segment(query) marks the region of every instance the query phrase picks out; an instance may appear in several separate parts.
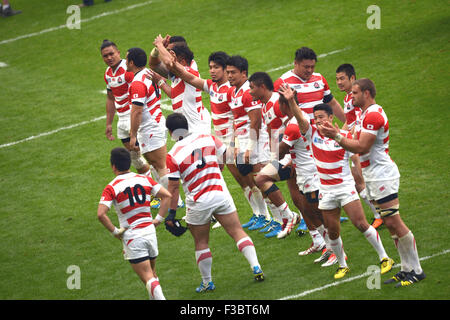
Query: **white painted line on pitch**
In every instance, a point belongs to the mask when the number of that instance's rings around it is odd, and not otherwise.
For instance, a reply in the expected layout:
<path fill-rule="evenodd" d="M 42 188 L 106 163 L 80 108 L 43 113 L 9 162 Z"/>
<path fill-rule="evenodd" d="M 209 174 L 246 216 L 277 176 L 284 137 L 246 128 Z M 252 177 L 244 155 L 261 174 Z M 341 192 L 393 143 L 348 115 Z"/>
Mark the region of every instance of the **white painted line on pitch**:
<path fill-rule="evenodd" d="M 367 272 L 353 277 L 351 277 L 340 281 L 336 281 L 326 285 L 309 290 L 302 292 L 301 293 L 280 298 L 277 300 L 288 300 L 300 298 L 308 295 L 312 293 L 322 291 L 331 287 L 334 287 L 344 283 L 351 282 L 362 278 L 367 277 L 373 274 L 372 272 Z M 450 252 L 450 248 L 441 252 L 434 254 L 430 256 L 423 257 L 418 260 L 422 261 L 427 260 L 438 256 L 446 254 Z M 393 266 L 393 268 L 397 268 L 401 266 L 400 264 L 397 264 Z"/>
<path fill-rule="evenodd" d="M 9 65 L 7 63 L 1 62 L 0 63 L 0 68 L 2 67 L 6 67 Z"/>
<path fill-rule="evenodd" d="M 81 23 L 89 22 L 93 20 L 107 16 L 116 14 L 131 10 L 140 7 L 147 5 L 153 2 L 154 1 L 148 1 L 146 2 L 128 6 L 124 8 L 111 11 L 104 12 L 98 15 L 85 19 L 81 19 L 80 22 Z M 36 32 L 20 36 L 13 38 L 0 41 L 0 45 L 12 42 L 23 39 L 41 35 L 50 32 L 60 30 L 68 27 L 67 26 L 66 24 L 58 26 L 46 29 Z"/>
<path fill-rule="evenodd" d="M 85 121 L 75 124 L 63 127 L 47 132 L 43 133 L 33 136 L 28 137 L 24 139 L 13 142 L 0 145 L 0 149 L 6 147 L 12 146 L 20 143 L 32 140 L 38 138 L 56 133 L 61 131 L 70 129 L 90 123 L 95 122 L 99 120 L 107 118 L 106 117 L 106 115 L 104 115 L 87 121 Z"/>
<path fill-rule="evenodd" d="M 35 139 L 40 137 L 49 135 L 60 131 L 69 129 L 100 120 L 106 118 L 106 115 L 105 115 L 86 121 L 81 122 L 70 126 L 64 127 L 47 132 L 39 134 L 35 136 L 31 136 L 27 138 L 13 142 L 0 145 L 0 149 L 6 147 L 12 146 L 17 144 Z M 165 110 L 172 111 L 172 106 L 164 103 L 170 100 L 169 98 L 161 99 L 161 108 Z M 328 53 L 321 54 L 317 57 L 325 57 L 329 55 L 333 54 L 349 49 L 348 47 L 343 49 L 335 50 Z M 284 66 L 272 69 L 271 68 L 268 72 L 279 70 L 291 66 L 292 64 Z M 105 94 L 107 93 L 106 90 L 100 90 L 100 93 Z M 149 3 L 152 1 L 148 2 Z"/>

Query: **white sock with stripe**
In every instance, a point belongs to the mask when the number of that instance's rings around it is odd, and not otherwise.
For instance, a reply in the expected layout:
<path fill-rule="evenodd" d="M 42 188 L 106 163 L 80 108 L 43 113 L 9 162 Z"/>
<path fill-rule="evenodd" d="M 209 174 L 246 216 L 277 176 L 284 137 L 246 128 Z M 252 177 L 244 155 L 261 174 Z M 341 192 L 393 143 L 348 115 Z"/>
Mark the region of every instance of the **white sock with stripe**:
<path fill-rule="evenodd" d="M 166 300 L 163 294 L 162 289 L 159 282 L 157 278 L 152 278 L 146 283 L 146 287 L 149 293 L 150 299 L 153 300 Z"/>
<path fill-rule="evenodd" d="M 245 257 L 249 263 L 251 268 L 255 266 L 260 266 L 257 256 L 255 247 L 250 237 L 246 236 L 239 240 L 238 240 L 236 244 L 238 248 Z"/>
<path fill-rule="evenodd" d="M 369 226 L 369 227 L 363 234 L 376 251 L 379 257 L 379 260 L 381 260 L 388 257 L 385 250 L 380 237 L 378 233 L 374 227 L 373 226 Z"/>
<path fill-rule="evenodd" d="M 212 256 L 211 252 L 209 248 L 206 248 L 206 249 L 195 251 L 195 255 L 197 264 L 202 277 L 203 283 L 207 284 L 208 283 L 212 280 L 211 270 L 212 264 Z"/>
<path fill-rule="evenodd" d="M 343 247 L 343 243 L 341 238 L 340 235 L 337 239 L 331 240 L 330 238 L 330 245 L 332 249 L 338 260 L 340 267 L 347 267 L 347 264 L 345 258 L 345 253 Z"/>

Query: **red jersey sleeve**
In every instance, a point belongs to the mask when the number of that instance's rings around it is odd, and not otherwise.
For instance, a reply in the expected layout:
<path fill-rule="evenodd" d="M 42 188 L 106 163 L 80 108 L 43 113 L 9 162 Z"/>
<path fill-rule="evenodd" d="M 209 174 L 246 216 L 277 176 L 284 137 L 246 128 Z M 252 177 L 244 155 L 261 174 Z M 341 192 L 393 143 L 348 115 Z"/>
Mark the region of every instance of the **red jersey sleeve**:
<path fill-rule="evenodd" d="M 133 81 L 129 88 L 129 94 L 131 102 L 136 105 L 143 105 L 145 101 L 147 92 L 147 89 L 144 83 L 137 81 Z"/>
<path fill-rule="evenodd" d="M 376 112 L 369 112 L 365 117 L 362 124 L 363 130 L 363 131 L 375 134 L 376 136 L 376 131 L 377 131 L 382 127 L 384 126 L 384 121 L 383 117 L 380 113 Z"/>
<path fill-rule="evenodd" d="M 125 74 L 125 80 L 127 83 L 131 83 L 133 81 L 134 77 L 134 73 L 126 71 Z"/>
<path fill-rule="evenodd" d="M 109 207 L 110 209 L 112 201 L 116 198 L 115 192 L 112 186 L 111 185 L 107 185 L 104 189 L 101 196 L 100 203 L 105 205 Z"/>
<path fill-rule="evenodd" d="M 181 177 L 178 164 L 176 162 L 174 158 L 169 154 L 167 154 L 166 159 L 166 164 L 168 172 L 169 178 L 177 178 L 179 179 Z"/>

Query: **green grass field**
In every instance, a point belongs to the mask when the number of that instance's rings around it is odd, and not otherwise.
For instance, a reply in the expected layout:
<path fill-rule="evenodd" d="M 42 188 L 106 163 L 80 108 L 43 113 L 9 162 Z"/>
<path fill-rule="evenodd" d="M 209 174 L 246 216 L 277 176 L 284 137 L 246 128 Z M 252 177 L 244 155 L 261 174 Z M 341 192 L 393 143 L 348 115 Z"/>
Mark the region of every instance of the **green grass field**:
<path fill-rule="evenodd" d="M 201 279 L 195 262 L 193 241 L 190 233 L 176 239 L 162 227 L 158 229 L 159 255 L 157 270 L 165 296 L 172 300 L 273 300 L 283 298 L 321 300 L 411 300 L 446 300 L 450 298 L 450 278 L 448 270 L 450 237 L 449 228 L 449 109 L 447 105 L 449 80 L 450 5 L 448 1 L 376 1 L 381 10 L 381 29 L 368 30 L 366 22 L 370 15 L 366 10 L 373 1 L 162 1 L 114 0 L 108 3 L 98 0 L 95 6 L 81 9 L 81 28 L 72 30 L 62 27 L 68 18 L 67 7 L 82 1 L 38 1 L 10 0 L 14 8 L 22 10 L 22 15 L 0 19 L 0 125 L 3 133 L 0 137 L 0 271 L 0 300 L 67 300 L 148 299 L 147 291 L 122 256 L 121 244 L 109 234 L 97 220 L 96 211 L 101 192 L 113 176 L 109 163 L 109 151 L 122 143 L 108 141 L 104 134 L 105 97 L 103 75 L 105 67 L 98 50 L 102 40 L 107 38 L 116 42 L 124 56 L 128 48 L 138 46 L 149 52 L 156 34 L 183 35 L 188 41 L 203 76 L 208 77 L 207 59 L 210 52 L 220 50 L 245 56 L 249 60 L 250 72 L 268 71 L 274 80 L 290 68 L 297 48 L 308 45 L 321 55 L 315 69 L 326 77 L 335 96 L 342 103 L 345 94 L 337 90 L 334 73 L 339 64 L 349 62 L 355 66 L 358 77 L 370 77 L 377 86 L 377 102 L 385 108 L 390 121 L 390 154 L 401 171 L 400 208 L 403 219 L 414 233 L 427 279 L 411 287 L 398 289 L 381 285 L 380 289 L 368 289 L 366 272 L 368 267 L 378 263 L 376 254 L 361 234 L 349 222 L 342 224 L 342 235 L 349 263 L 351 280 L 331 286 L 335 267 L 323 268 L 311 262 L 318 256 L 300 257 L 296 254 L 310 246 L 311 237 L 292 234 L 285 240 L 267 239 L 259 232 L 250 232 L 267 280 L 256 284 L 247 263 L 222 228 L 211 232 L 210 245 L 213 256 L 213 277 L 217 287 L 216 292 L 200 295 L 194 292 Z M 237 184 L 225 168 L 224 174 L 243 223 L 251 216 L 250 208 Z M 81 288 L 69 290 L 67 267 L 77 265 L 81 272 Z M 388 255 L 399 261 L 398 254 L 386 228 L 379 231 Z M 278 184 L 287 197 L 288 193 L 285 184 Z M 116 222 L 115 212 L 111 211 L 110 217 Z M 368 221 L 373 217 L 366 209 Z M 209 107 L 206 95 L 203 103 Z M 178 218 L 185 214 L 179 209 Z"/>

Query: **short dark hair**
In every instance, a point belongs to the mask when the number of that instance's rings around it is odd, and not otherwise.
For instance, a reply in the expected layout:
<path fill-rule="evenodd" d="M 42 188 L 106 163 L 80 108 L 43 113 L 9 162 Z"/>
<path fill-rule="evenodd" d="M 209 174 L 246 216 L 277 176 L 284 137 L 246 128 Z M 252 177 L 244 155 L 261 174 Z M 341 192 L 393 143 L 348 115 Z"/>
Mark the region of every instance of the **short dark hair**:
<path fill-rule="evenodd" d="M 117 170 L 122 171 L 126 171 L 130 169 L 131 161 L 131 157 L 130 152 L 126 149 L 122 147 L 118 147 L 111 150 L 110 161 L 111 165 L 115 166 Z"/>
<path fill-rule="evenodd" d="M 226 68 L 227 62 L 229 58 L 230 58 L 228 54 L 222 51 L 219 51 L 211 53 L 208 59 L 208 63 L 212 62 L 216 63 L 222 67 L 224 69 Z"/>
<path fill-rule="evenodd" d="M 302 47 L 298 49 L 297 49 L 295 53 L 295 61 L 297 61 L 299 62 L 303 60 L 315 60 L 317 63 L 317 57 L 315 52 L 311 49 L 307 47 Z"/>
<path fill-rule="evenodd" d="M 147 60 L 147 56 L 146 52 L 142 49 L 140 48 L 135 47 L 128 49 L 128 56 L 127 56 L 129 61 L 133 61 L 133 62 L 137 68 L 146 66 Z"/>
<path fill-rule="evenodd" d="M 183 114 L 175 112 L 167 116 L 166 121 L 166 128 L 171 132 L 173 132 L 178 129 L 182 129 L 189 130 L 188 123 L 186 118 Z"/>
<path fill-rule="evenodd" d="M 265 72 L 256 72 L 252 74 L 249 79 L 249 82 L 253 82 L 256 86 L 260 87 L 261 85 L 265 85 L 265 87 L 271 91 L 275 90 L 274 89 L 273 81 L 272 80 L 270 76 Z"/>
<path fill-rule="evenodd" d="M 171 36 L 169 39 L 169 43 L 182 43 L 187 44 L 187 43 L 186 39 L 182 36 Z"/>
<path fill-rule="evenodd" d="M 341 73 L 341 72 L 345 73 L 348 77 L 350 80 L 351 76 L 354 76 L 356 80 L 356 73 L 354 68 L 353 65 L 346 63 L 345 64 L 341 64 L 336 70 L 336 73 Z"/>
<path fill-rule="evenodd" d="M 313 107 L 313 112 L 321 110 L 326 112 L 329 115 L 327 116 L 333 115 L 333 112 L 332 107 L 325 103 L 320 103 L 322 104 L 318 104 Z"/>
<path fill-rule="evenodd" d="M 116 48 L 117 50 L 117 47 L 115 43 L 107 39 L 104 39 L 100 47 L 100 51 L 101 51 L 105 48 L 112 46 Z"/>
<path fill-rule="evenodd" d="M 186 44 L 181 44 L 174 46 L 172 49 L 175 53 L 177 57 L 177 58 L 181 58 L 185 60 L 188 64 L 192 64 L 191 63 L 194 58 L 194 54 Z"/>
<path fill-rule="evenodd" d="M 226 64 L 228 65 L 226 66 L 233 66 L 237 68 L 240 72 L 246 71 L 246 72 L 248 76 L 248 63 L 247 59 L 243 57 L 238 55 L 234 55 L 229 58 Z"/>
<path fill-rule="evenodd" d="M 375 85 L 372 80 L 371 80 L 367 78 L 361 78 L 363 79 L 359 79 L 354 82 L 353 81 L 353 85 L 358 85 L 360 88 L 362 92 L 366 91 L 370 91 L 369 92 L 372 98 L 375 98 L 376 94 L 376 89 Z"/>

